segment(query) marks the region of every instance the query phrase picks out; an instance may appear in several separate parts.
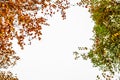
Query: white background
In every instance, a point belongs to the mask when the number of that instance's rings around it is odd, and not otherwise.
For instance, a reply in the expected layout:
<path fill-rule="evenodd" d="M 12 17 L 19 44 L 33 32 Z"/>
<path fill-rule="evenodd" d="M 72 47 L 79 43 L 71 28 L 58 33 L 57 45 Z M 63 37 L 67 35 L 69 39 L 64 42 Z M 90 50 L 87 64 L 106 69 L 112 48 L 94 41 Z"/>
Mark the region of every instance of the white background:
<path fill-rule="evenodd" d="M 90 61 L 85 61 L 81 59 L 75 60 L 74 57 L 73 52 L 79 49 L 77 48 L 81 46 L 86 46 L 90 48 L 91 48 L 92 44 L 92 41 L 89 39 L 93 37 L 92 29 L 94 25 L 94 24 L 91 18 L 90 19 L 90 15 L 87 11 L 87 9 L 85 9 L 78 7 L 71 7 L 71 8 L 67 10 L 67 18 L 66 20 L 62 20 L 59 14 L 54 15 L 51 19 L 50 17 L 48 21 L 50 24 L 50 26 L 44 26 L 42 30 L 42 38 L 40 42 L 35 40 L 33 41 L 31 46 L 25 46 L 25 48 L 22 52 L 19 48 L 19 46 L 14 46 L 15 49 L 17 53 L 21 58 L 18 62 L 11 70 L 14 73 L 16 73 L 19 79 L 20 80 L 96 80 L 96 76 L 98 72 L 98 70 L 92 67 Z"/>

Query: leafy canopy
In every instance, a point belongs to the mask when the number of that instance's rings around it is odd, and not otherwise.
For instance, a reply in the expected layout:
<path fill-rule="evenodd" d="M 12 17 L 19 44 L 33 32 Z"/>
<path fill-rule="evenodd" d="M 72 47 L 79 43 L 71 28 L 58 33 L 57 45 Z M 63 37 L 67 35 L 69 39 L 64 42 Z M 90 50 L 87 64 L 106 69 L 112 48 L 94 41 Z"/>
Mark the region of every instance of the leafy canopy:
<path fill-rule="evenodd" d="M 57 0 L 53 2 L 54 1 L 48 0 L 0 0 L 0 68 L 7 68 L 8 66 L 15 65 L 17 59 L 18 61 L 19 57 L 15 55 L 15 51 L 13 49 L 13 45 L 12 40 L 17 39 L 17 42 L 18 44 L 21 48 L 22 50 L 24 47 L 25 44 L 26 46 L 25 39 L 28 39 L 29 44 L 31 44 L 31 40 L 36 39 L 40 40 L 41 38 L 42 32 L 41 34 L 42 25 L 47 25 L 48 27 L 47 19 L 43 16 L 47 16 L 47 15 L 51 16 L 57 12 L 61 12 L 62 18 L 65 19 L 65 9 L 69 8 L 69 2 L 66 0 Z M 36 15 L 40 14 L 45 15 L 39 17 Z M 39 13 L 37 12 L 40 11 Z"/>
<path fill-rule="evenodd" d="M 13 48 L 13 43 L 12 41 L 16 39 L 17 40 L 17 44 L 19 45 L 21 49 L 24 49 L 24 45 L 26 45 L 25 40 L 27 39 L 30 45 L 33 39 L 37 39 L 40 40 L 42 35 L 41 30 L 43 25 L 49 26 L 48 22 L 47 24 L 47 18 L 46 20 L 45 16 L 51 16 L 57 12 L 60 12 L 61 14 L 61 16 L 64 20 L 66 17 L 65 13 L 66 14 L 65 10 L 69 8 L 69 4 L 70 4 L 68 0 L 57 0 L 53 2 L 52 0 L 0 0 L 0 68 L 8 68 L 9 66 L 13 66 L 15 65 L 17 60 L 19 60 L 19 56 L 16 55 L 16 53 Z M 13 78 L 11 74 L 10 76 L 9 73 L 0 72 L 0 80 L 18 80 L 17 78 Z M 42 16 L 38 16 L 39 13 Z M 8 77 L 10 78 L 7 78 Z"/>
<path fill-rule="evenodd" d="M 119 73 L 120 71 L 120 3 L 118 3 L 114 0 L 82 0 L 81 4 L 88 7 L 89 9 L 90 14 L 91 12 L 91 17 L 95 23 L 94 27 L 93 28 L 94 35 L 93 39 L 94 43 L 92 48 L 89 52 L 88 54 L 82 54 L 82 56 L 85 60 L 86 58 L 86 57 L 90 59 L 94 66 L 95 67 L 100 67 L 98 68 L 104 72 L 102 73 L 106 72 L 110 72 L 111 76 L 114 76 L 115 73 Z M 109 78 L 111 79 L 112 78 L 103 76 L 103 77 L 107 78 L 106 80 Z"/>
<path fill-rule="evenodd" d="M 12 40 L 17 39 L 17 42 L 21 49 L 24 49 L 24 45 L 26 45 L 25 40 L 25 39 L 29 39 L 28 40 L 31 45 L 31 40 L 36 39 L 40 40 L 41 38 L 40 36 L 42 35 L 41 30 L 43 25 L 50 25 L 47 23 L 47 19 L 43 16 L 50 15 L 48 16 L 51 16 L 57 12 L 60 12 L 63 19 L 67 18 L 66 17 L 66 12 L 64 11 L 70 7 L 70 1 L 68 0 L 58 0 L 54 1 L 50 0 L 0 0 L 0 68 L 6 68 L 12 65 L 14 65 L 16 64 L 16 60 L 19 60 L 19 56 L 14 55 L 16 54 L 14 50 L 13 49 L 13 45 Z M 95 23 L 93 30 L 94 34 L 94 39 L 93 37 L 94 42 L 93 47 L 87 55 L 82 55 L 84 59 L 85 58 L 86 60 L 86 57 L 89 58 L 94 65 L 95 67 L 99 67 L 103 72 L 109 71 L 113 76 L 115 72 L 120 72 L 120 14 L 120 4 L 118 3 L 114 0 L 81 0 L 77 5 L 83 6 L 89 9 L 89 11 L 91 14 L 91 16 Z M 45 15 L 38 17 L 37 14 L 40 14 Z M 40 11 L 40 13 L 37 12 Z"/>

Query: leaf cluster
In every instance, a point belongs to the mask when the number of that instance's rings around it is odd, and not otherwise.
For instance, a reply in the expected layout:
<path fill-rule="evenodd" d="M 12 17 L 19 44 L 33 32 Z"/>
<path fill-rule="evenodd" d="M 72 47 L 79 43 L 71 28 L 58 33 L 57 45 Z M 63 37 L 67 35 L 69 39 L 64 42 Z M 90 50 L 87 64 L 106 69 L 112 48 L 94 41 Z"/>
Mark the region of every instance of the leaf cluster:
<path fill-rule="evenodd" d="M 85 4 L 89 4 L 88 7 L 89 5 L 88 9 L 89 7 L 89 12 L 91 13 L 91 17 L 95 23 L 93 30 L 94 34 L 93 39 L 94 43 L 92 48 L 88 54 L 89 55 L 86 55 L 91 61 L 93 63 L 94 67 L 100 67 L 98 68 L 104 72 L 108 72 L 107 71 L 114 75 L 114 73 L 119 73 L 120 71 L 120 4 L 118 3 L 114 0 L 91 0 Z"/>
<path fill-rule="evenodd" d="M 49 24 L 47 22 L 47 18 L 44 16 L 51 16 L 57 12 L 60 12 L 63 19 L 67 18 L 66 17 L 66 15 L 65 10 L 69 8 L 69 4 L 70 4 L 68 0 L 57 0 L 54 2 L 51 0 L 0 0 L 0 68 L 8 68 L 9 66 L 13 66 L 15 65 L 17 60 L 19 60 L 19 56 L 17 56 L 15 50 L 13 48 L 13 40 L 17 39 L 17 44 L 21 47 L 19 48 L 24 49 L 25 44 L 26 46 L 25 40 L 27 40 L 30 45 L 33 39 L 37 39 L 40 40 L 41 38 L 42 32 L 41 34 L 42 26 L 44 25 L 49 26 Z M 9 75 L 7 76 L 6 74 L 5 76 L 0 73 L 0 80 L 18 80 L 15 78 L 16 79 L 11 78 L 7 79 L 8 78 L 3 79 L 2 76 L 5 77 L 9 77 Z M 39 13 L 42 16 L 38 16 Z"/>
<path fill-rule="evenodd" d="M 8 72 L 0 71 L 0 80 L 17 80 L 19 79 L 15 76 L 12 76 L 14 75 L 10 72 Z"/>
<path fill-rule="evenodd" d="M 25 40 L 26 39 L 28 39 L 29 44 L 31 44 L 31 42 L 33 39 L 37 39 L 40 40 L 42 35 L 41 30 L 43 25 L 47 25 L 48 27 L 47 18 L 46 20 L 45 16 L 52 16 L 56 12 L 60 11 L 63 19 L 65 19 L 66 15 L 65 10 L 69 7 L 69 3 L 68 0 L 57 0 L 54 2 L 53 2 L 50 0 L 0 0 L 0 55 L 3 57 L 0 57 L 0 67 L 2 68 L 7 67 L 12 65 L 19 59 L 18 56 L 14 55 L 16 54 L 14 50 L 13 49 L 13 45 L 12 40 L 17 39 L 17 42 L 21 49 L 24 49 L 24 45 L 26 45 Z M 40 14 L 45 15 L 39 17 L 36 15 Z M 37 12 L 39 11 L 40 13 Z M 14 58 L 14 62 L 13 60 Z"/>

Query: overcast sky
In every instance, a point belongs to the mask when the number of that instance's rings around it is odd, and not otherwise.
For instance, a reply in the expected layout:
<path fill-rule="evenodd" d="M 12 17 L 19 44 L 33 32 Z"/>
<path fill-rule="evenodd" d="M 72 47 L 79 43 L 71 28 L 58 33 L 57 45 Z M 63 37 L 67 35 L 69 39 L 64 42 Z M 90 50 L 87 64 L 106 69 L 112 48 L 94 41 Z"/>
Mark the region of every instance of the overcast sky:
<path fill-rule="evenodd" d="M 92 44 L 92 41 L 89 39 L 93 37 L 92 29 L 94 24 L 91 18 L 90 19 L 90 15 L 87 11 L 87 9 L 85 9 L 78 7 L 71 7 L 71 8 L 67 10 L 67 18 L 66 20 L 62 20 L 59 14 L 54 15 L 51 19 L 50 17 L 48 21 L 50 24 L 50 26 L 44 26 L 42 30 L 43 36 L 42 34 L 42 38 L 40 42 L 35 40 L 33 41 L 31 46 L 25 46 L 25 50 L 21 51 L 18 46 L 14 46 L 15 49 L 17 53 L 21 58 L 22 59 L 18 61 L 17 65 L 13 67 L 11 71 L 14 73 L 16 73 L 19 79 L 22 80 L 90 80 L 96 80 L 96 75 L 98 72 L 99 71 L 91 66 L 90 61 L 83 61 L 82 59 L 74 60 L 73 52 L 79 49 L 77 48 L 81 46 L 86 46 L 90 48 L 91 48 Z"/>

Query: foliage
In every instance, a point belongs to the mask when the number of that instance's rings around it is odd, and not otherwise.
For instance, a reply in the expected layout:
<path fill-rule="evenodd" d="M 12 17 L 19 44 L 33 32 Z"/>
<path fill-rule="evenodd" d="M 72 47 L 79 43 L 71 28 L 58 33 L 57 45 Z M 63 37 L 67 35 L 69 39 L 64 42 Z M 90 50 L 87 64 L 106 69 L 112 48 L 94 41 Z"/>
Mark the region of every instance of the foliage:
<path fill-rule="evenodd" d="M 14 76 L 13 75 L 11 72 L 7 72 L 1 71 L 0 74 L 0 80 L 17 80 L 19 79 Z"/>
<path fill-rule="evenodd" d="M 67 0 L 57 0 L 53 2 L 52 0 L 0 0 L 0 68 L 8 68 L 9 66 L 13 66 L 15 65 L 17 60 L 19 60 L 19 56 L 16 55 L 16 53 L 13 48 L 13 43 L 12 41 L 16 39 L 18 44 L 21 48 L 22 49 L 24 49 L 24 45 L 26 45 L 25 40 L 27 39 L 30 45 L 33 39 L 37 39 L 40 40 L 42 35 L 41 30 L 43 25 L 49 26 L 48 22 L 47 24 L 47 18 L 46 20 L 45 16 L 51 16 L 57 12 L 60 12 L 62 16 L 63 20 L 64 19 L 66 18 L 65 11 L 65 10 L 69 8 L 69 1 Z M 0 80 L 12 80 L 10 79 L 2 79 L 2 77 L 0 77 Z M 41 16 L 38 16 L 39 13 Z M 14 80 L 18 80 L 16 79 L 11 79 Z M 38 11 L 39 11 L 41 12 L 38 13 Z"/>
<path fill-rule="evenodd" d="M 106 1 L 102 2 L 104 1 L 99 1 L 99 3 L 93 6 L 95 6 L 94 10 L 91 9 L 90 12 L 92 13 L 92 17 L 94 21 L 95 21 L 97 26 L 94 27 L 95 35 L 95 40 L 94 49 L 90 51 L 89 55 L 88 55 L 91 59 L 93 63 L 96 62 L 95 60 L 99 61 L 101 63 L 95 63 L 96 66 L 101 65 L 105 67 L 103 68 L 107 68 L 112 71 L 111 68 L 114 69 L 113 67 L 115 67 L 117 63 L 118 65 L 119 63 L 119 58 L 120 60 L 119 56 L 120 50 L 119 38 L 120 38 L 119 34 L 120 28 L 118 27 L 120 27 L 119 23 L 120 17 L 119 15 L 120 11 L 118 11 L 118 6 L 120 9 L 120 5 L 116 3 L 113 3 L 113 1 L 104 0 Z M 93 56 L 90 55 L 94 54 L 93 55 Z M 97 14 L 97 18 L 96 16 Z M 115 16 L 117 17 L 114 17 Z M 95 57 L 97 58 L 94 58 Z"/>
<path fill-rule="evenodd" d="M 112 76 L 116 73 L 119 73 L 120 71 L 120 14 L 120 3 L 118 3 L 114 0 L 86 0 L 82 0 L 81 4 L 87 6 L 89 9 L 90 14 L 91 12 L 91 17 L 95 23 L 95 25 L 93 29 L 94 34 L 94 38 L 93 39 L 94 43 L 92 48 L 89 52 L 88 54 L 82 54 L 83 59 L 84 58 L 86 57 L 90 59 L 94 66 L 94 67 L 98 67 L 104 72 L 102 73 L 109 72 L 110 72 L 111 77 Z M 110 80 L 112 77 L 109 79 L 107 78 L 106 80 Z"/>
<path fill-rule="evenodd" d="M 47 20 L 46 18 L 42 16 L 38 17 L 37 14 L 49 15 L 51 16 L 56 13 L 54 12 L 60 11 L 63 19 L 65 19 L 65 9 L 67 9 L 69 4 L 67 0 L 58 0 L 53 3 L 51 0 L 17 0 L 1 0 L 0 3 L 0 56 L 0 63 L 1 61 L 0 67 L 3 68 L 13 65 L 16 62 L 13 62 L 13 59 L 17 60 L 20 58 L 17 56 L 15 56 L 15 52 L 12 45 L 13 45 L 12 40 L 14 40 L 16 38 L 18 42 L 17 42 L 19 46 L 23 49 L 25 44 L 27 44 L 23 41 L 26 39 L 31 43 L 32 38 L 33 39 L 37 39 L 40 40 L 41 38 L 39 37 L 43 34 L 41 33 L 42 25 L 50 25 L 46 22 Z M 39 14 L 38 11 L 41 11 Z"/>
<path fill-rule="evenodd" d="M 30 44 L 33 39 L 37 39 L 40 40 L 41 38 L 40 36 L 42 35 L 41 30 L 43 25 L 49 25 L 47 22 L 47 18 L 44 17 L 50 15 L 51 16 L 55 14 L 56 12 L 60 12 L 63 19 L 67 18 L 66 17 L 66 12 L 64 11 L 70 7 L 70 1 L 68 0 L 57 0 L 53 2 L 52 0 L 0 0 L 0 68 L 7 68 L 10 66 L 15 65 L 17 60 L 19 60 L 19 56 L 15 56 L 17 55 L 13 49 L 13 45 L 12 40 L 17 39 L 18 42 L 17 42 L 21 49 L 24 49 L 24 45 L 26 45 L 25 40 L 26 38 Z M 85 59 L 89 58 L 94 65 L 95 67 L 99 67 L 103 72 L 109 71 L 113 76 L 115 72 L 120 72 L 120 14 L 120 4 L 118 3 L 114 0 L 80 0 L 82 1 L 76 4 L 88 8 L 90 13 L 91 13 L 91 16 L 95 23 L 95 25 L 93 29 L 94 35 L 94 42 L 93 47 L 88 54 L 89 55 L 80 55 Z M 45 16 L 42 16 L 38 17 L 37 14 L 41 14 Z M 75 59 L 79 58 L 78 54 L 76 51 L 75 54 L 78 57 Z M 40 11 L 39 13 L 37 12 Z"/>

